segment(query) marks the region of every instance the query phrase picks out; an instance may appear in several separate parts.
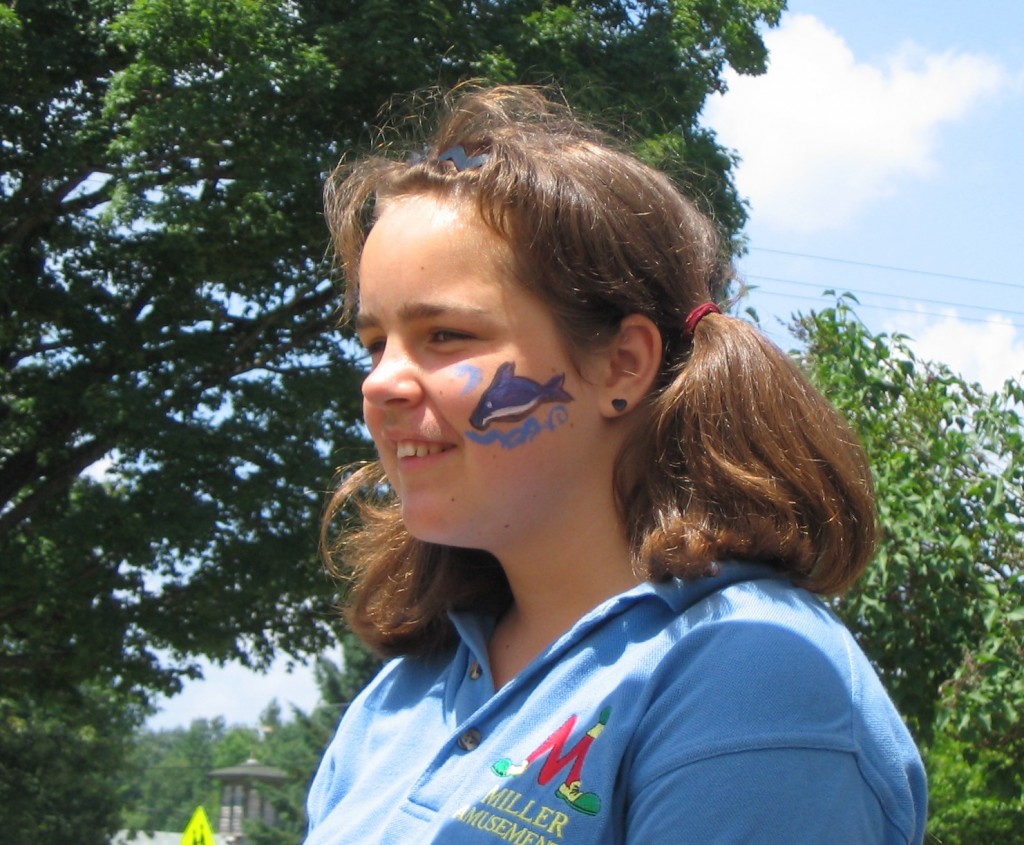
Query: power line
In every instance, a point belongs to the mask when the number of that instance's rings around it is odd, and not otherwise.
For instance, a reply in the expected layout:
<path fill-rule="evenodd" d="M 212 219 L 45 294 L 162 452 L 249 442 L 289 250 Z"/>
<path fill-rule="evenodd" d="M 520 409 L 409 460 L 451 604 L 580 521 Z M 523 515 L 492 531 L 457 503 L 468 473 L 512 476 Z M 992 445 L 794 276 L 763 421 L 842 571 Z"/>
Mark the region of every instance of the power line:
<path fill-rule="evenodd" d="M 1019 291 L 1024 289 L 1024 284 L 993 280 L 974 277 L 880 264 L 847 259 L 823 256 L 763 247 L 750 246 L 750 251 L 755 251 L 847 265 L 947 279 L 1004 287 Z"/>
<path fill-rule="evenodd" d="M 994 311 L 1000 315 L 1011 315 L 1024 317 L 1024 311 L 1001 308 L 997 310 L 981 305 L 947 301 L 901 294 L 895 294 L 851 288 L 844 286 L 831 286 L 846 292 L 894 300 L 906 300 L 923 303 L 930 305 L 979 310 Z M 818 283 L 804 282 L 790 279 L 752 274 L 745 278 L 795 285 L 802 287 L 815 288 L 826 290 Z M 775 295 L 786 295 L 779 292 L 770 292 L 758 287 L 758 291 L 771 293 Z"/>
<path fill-rule="evenodd" d="M 926 317 L 951 318 L 949 314 L 937 312 L 904 308 L 893 306 L 860 302 L 859 308 L 863 308 L 916 315 Z M 758 288 L 756 292 L 760 295 L 775 296 L 821 304 L 821 298 L 806 295 L 781 293 Z M 955 319 L 959 321 L 982 324 L 991 324 L 991 320 L 986 318 L 957 315 Z M 1024 329 L 1024 323 L 1019 323 L 1011 320 L 999 324 L 1010 326 L 1016 329 Z"/>

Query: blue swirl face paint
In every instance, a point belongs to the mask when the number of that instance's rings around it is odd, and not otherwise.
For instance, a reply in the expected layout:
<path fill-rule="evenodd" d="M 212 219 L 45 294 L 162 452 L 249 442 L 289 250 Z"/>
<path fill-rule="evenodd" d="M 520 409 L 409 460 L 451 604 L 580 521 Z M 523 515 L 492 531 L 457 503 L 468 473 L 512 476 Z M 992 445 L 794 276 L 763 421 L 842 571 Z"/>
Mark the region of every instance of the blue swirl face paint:
<path fill-rule="evenodd" d="M 487 445 L 497 442 L 504 449 L 512 449 L 530 442 L 545 430 L 553 431 L 568 421 L 569 417 L 568 409 L 560 404 L 553 407 L 544 421 L 540 421 L 534 417 L 527 419 L 522 426 L 518 426 L 506 432 L 495 429 L 482 434 L 472 431 L 466 431 L 467 437 L 477 443 Z"/>
<path fill-rule="evenodd" d="M 469 423 L 478 431 L 484 431 L 495 422 L 505 423 L 523 421 L 542 404 L 572 402 L 573 398 L 564 388 L 565 373 L 559 374 L 542 384 L 529 378 L 515 376 L 515 362 L 507 362 L 501 365 L 470 417 Z"/>
<path fill-rule="evenodd" d="M 467 381 L 461 392 L 461 395 L 466 395 L 477 389 L 483 380 L 483 373 L 480 368 L 471 364 L 466 363 L 459 365 L 456 369 L 456 373 L 460 376 L 465 377 Z"/>

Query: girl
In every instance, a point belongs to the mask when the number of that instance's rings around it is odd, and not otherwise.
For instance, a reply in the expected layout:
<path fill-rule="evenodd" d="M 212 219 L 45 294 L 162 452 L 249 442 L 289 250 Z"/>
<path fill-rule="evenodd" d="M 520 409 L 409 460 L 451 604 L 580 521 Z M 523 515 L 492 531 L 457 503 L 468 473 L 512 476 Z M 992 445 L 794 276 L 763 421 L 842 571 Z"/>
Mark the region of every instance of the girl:
<path fill-rule="evenodd" d="M 425 156 L 401 162 L 378 156 L 334 175 L 327 188 L 327 214 L 347 288 L 347 307 L 372 364 L 363 385 L 364 411 L 380 460 L 349 475 L 333 498 L 323 528 L 328 560 L 351 574 L 349 623 L 372 647 L 394 659 L 351 705 L 310 789 L 308 845 L 355 843 L 732 843 L 921 843 L 926 814 L 925 778 L 916 749 L 865 656 L 817 595 L 842 592 L 869 562 L 874 544 L 873 498 L 867 459 L 852 432 L 788 359 L 752 327 L 717 310 L 728 272 L 712 226 L 671 183 L 531 88 L 502 87 L 463 94 L 451 107 Z M 327 525 L 357 507 L 360 525 L 332 543 Z"/>

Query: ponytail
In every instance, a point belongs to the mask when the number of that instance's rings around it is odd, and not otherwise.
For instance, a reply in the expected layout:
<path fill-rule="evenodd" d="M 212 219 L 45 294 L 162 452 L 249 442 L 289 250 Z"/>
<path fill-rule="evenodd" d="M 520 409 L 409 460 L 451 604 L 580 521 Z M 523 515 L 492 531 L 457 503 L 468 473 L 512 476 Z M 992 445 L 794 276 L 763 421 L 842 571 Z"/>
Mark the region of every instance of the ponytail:
<path fill-rule="evenodd" d="M 791 359 L 752 326 L 729 316 L 709 314 L 697 324 L 689 357 L 675 372 L 673 380 L 652 398 L 649 418 L 618 466 L 630 492 L 622 497 L 639 563 L 648 577 L 689 576 L 714 570 L 714 562 L 733 558 L 771 563 L 798 583 L 818 593 L 839 593 L 850 585 L 871 559 L 876 541 L 874 500 L 868 459 L 855 434 Z M 626 466 L 641 468 L 629 480 Z"/>

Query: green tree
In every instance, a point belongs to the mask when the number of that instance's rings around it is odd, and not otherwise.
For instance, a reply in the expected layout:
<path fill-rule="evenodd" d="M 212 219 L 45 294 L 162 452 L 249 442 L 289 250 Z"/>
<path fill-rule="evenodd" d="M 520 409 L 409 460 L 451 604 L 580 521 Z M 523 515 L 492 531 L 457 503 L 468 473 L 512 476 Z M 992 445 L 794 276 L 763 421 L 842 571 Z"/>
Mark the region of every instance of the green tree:
<path fill-rule="evenodd" d="M 69 683 L 97 677 L 125 689 L 172 689 L 194 654 L 264 666 L 279 648 L 296 655 L 317 652 L 329 636 L 329 588 L 314 562 L 314 526 L 333 465 L 367 454 L 357 423 L 360 365 L 333 327 L 338 299 L 322 260 L 327 243 L 318 204 L 323 175 L 340 155 L 370 143 L 375 110 L 394 93 L 474 75 L 562 81 L 604 117 L 634 124 L 652 149 L 692 145 L 684 166 L 703 180 L 722 220 L 738 231 L 744 212 L 729 183 L 730 159 L 696 123 L 705 95 L 720 88 L 724 63 L 755 72 L 765 65 L 757 23 L 777 20 L 781 2 L 628 3 L 262 2 L 255 0 L 71 0 L 59 4 L 28 1 L 0 6 L 0 53 L 4 65 L 0 197 L 0 541 L 4 681 L 20 688 L 37 681 L 43 669 Z M 107 471 L 99 478 L 82 474 L 98 461 Z"/>
<path fill-rule="evenodd" d="M 605 0 L 601 2 L 410 0 L 10 0 L 0 3 L 0 459 L 0 682 L 13 711 L 60 721 L 79 699 L 91 700 L 87 712 L 104 713 L 120 698 L 125 719 L 154 691 L 171 692 L 196 669 L 196 655 L 262 667 L 280 650 L 298 656 L 319 652 L 336 633 L 332 591 L 315 560 L 315 525 L 333 467 L 369 454 L 358 423 L 360 363 L 335 329 L 337 294 L 325 264 L 326 236 L 320 215 L 320 183 L 338 158 L 371 145 L 377 109 L 394 95 L 474 77 L 563 83 L 569 98 L 613 125 L 630 126 L 646 156 L 670 166 L 704 198 L 730 236 L 737 238 L 745 213 L 730 180 L 731 158 L 697 122 L 706 94 L 720 89 L 726 64 L 746 73 L 763 71 L 766 53 L 757 26 L 777 22 L 784 0 Z M 59 784 L 82 774 L 55 760 L 50 772 Z M 89 825 L 78 841 L 102 840 L 101 826 Z M 40 790 L 23 804 L 50 800 Z"/>
<path fill-rule="evenodd" d="M 257 824 L 248 832 L 255 845 L 299 845 L 306 829 L 305 799 L 310 780 L 346 706 L 378 669 L 380 663 L 348 633 L 344 638 L 344 669 L 321 657 L 315 668 L 320 700 L 310 714 L 293 707 L 290 720 L 284 720 L 278 703 L 270 702 L 260 717 L 258 726 L 226 726 L 223 719 L 197 720 L 187 729 L 153 731 L 137 730 L 132 737 L 129 764 L 119 774 L 122 827 L 134 830 L 182 830 L 198 804 L 205 807 L 212 820 L 216 818 L 221 803 L 216 783 L 208 777 L 212 770 L 237 765 L 251 757 L 287 772 L 289 780 L 279 788 L 260 786 L 280 816 L 278 827 Z"/>
<path fill-rule="evenodd" d="M 258 744 L 258 732 L 254 727 L 228 726 L 222 716 L 210 720 L 197 718 L 188 728 L 154 731 L 137 730 L 131 739 L 131 748 L 122 770 L 118 773 L 121 817 L 121 827 L 131 830 L 151 830 L 183 831 L 197 806 L 203 806 L 212 819 L 216 819 L 220 804 L 220 795 L 216 783 L 208 777 L 214 769 L 235 765 L 247 758 Z"/>
<path fill-rule="evenodd" d="M 801 355 L 812 376 L 855 426 L 872 458 L 882 530 L 880 550 L 872 566 L 838 608 L 873 660 L 924 749 L 933 786 L 931 833 L 944 842 L 1017 842 L 1024 839 L 1024 488 L 1024 421 L 1024 387 L 1012 381 L 992 394 L 954 374 L 948 367 L 916 358 L 905 337 L 870 333 L 852 310 L 850 297 L 839 297 L 834 307 L 799 318 L 796 332 L 805 345 Z"/>
<path fill-rule="evenodd" d="M 0 824 L 5 842 L 17 843 L 69 842 L 107 843 L 102 834 L 119 809 L 118 798 L 107 778 L 93 773 L 116 772 L 123 762 L 135 717 L 115 695 L 87 683 L 56 707 L 47 700 L 21 694 L 14 697 L 0 686 Z"/>

